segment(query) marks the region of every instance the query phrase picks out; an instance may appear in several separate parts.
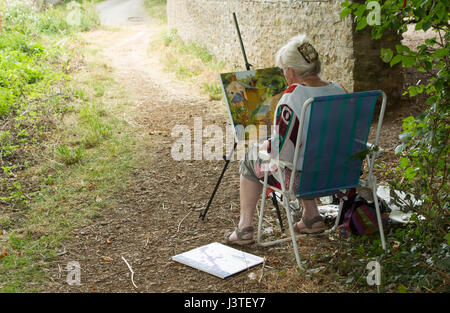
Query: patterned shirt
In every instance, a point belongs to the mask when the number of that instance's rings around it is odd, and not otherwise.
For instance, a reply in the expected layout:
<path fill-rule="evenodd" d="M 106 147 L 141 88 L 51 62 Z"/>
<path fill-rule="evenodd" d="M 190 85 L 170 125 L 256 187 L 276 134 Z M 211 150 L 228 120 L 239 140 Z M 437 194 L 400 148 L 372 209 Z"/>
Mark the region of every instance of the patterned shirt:
<path fill-rule="evenodd" d="M 315 87 L 311 87 L 298 84 L 292 84 L 286 89 L 278 104 L 275 112 L 274 121 L 275 128 L 272 137 L 269 141 L 268 150 L 272 158 L 293 163 L 295 149 L 295 145 L 297 141 L 298 130 L 299 126 L 299 119 L 304 102 L 311 97 L 325 96 L 330 95 L 342 94 L 347 92 L 340 84 L 333 82 L 327 86 Z M 304 149 L 304 144 L 306 143 L 307 133 L 309 122 L 310 106 L 306 111 L 300 143 L 299 157 L 298 157 L 296 169 L 300 171 L 303 165 Z M 289 189 L 290 171 L 287 171 L 284 176 L 285 178 L 285 186 Z M 257 168 L 257 175 L 265 176 L 263 169 Z M 277 169 L 271 169 L 272 172 Z"/>

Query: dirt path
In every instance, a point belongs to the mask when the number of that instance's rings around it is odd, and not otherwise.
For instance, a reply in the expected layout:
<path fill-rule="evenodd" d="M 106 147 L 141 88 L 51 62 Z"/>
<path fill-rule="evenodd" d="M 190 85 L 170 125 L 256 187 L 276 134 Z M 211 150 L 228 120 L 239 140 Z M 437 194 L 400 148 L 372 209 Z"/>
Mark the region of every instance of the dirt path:
<path fill-rule="evenodd" d="M 117 27 L 113 30 L 99 30 L 85 34 L 84 38 L 90 48 L 100 49 L 106 63 L 114 69 L 115 79 L 123 83 L 133 100 L 129 116 L 124 117 L 139 133 L 141 137 L 149 142 L 145 166 L 134 171 L 126 184 L 126 189 L 114 195 L 120 205 L 105 210 L 89 227 L 73 230 L 71 239 L 65 246 L 68 253 L 60 257 L 51 267 L 49 273 L 51 278 L 43 289 L 52 292 L 260 292 L 299 291 L 312 292 L 320 290 L 316 284 L 303 278 L 297 279 L 295 284 L 273 281 L 269 278 L 281 272 L 295 272 L 295 261 L 290 245 L 274 248 L 245 247 L 244 250 L 267 258 L 263 276 L 261 266 L 226 280 L 223 280 L 172 261 L 171 256 L 214 241 L 221 242 L 225 232 L 233 229 L 238 217 L 238 163 L 232 161 L 205 221 L 199 219 L 200 212 L 204 208 L 223 165 L 223 161 L 174 161 L 170 154 L 170 147 L 175 139 L 171 137 L 171 129 L 177 124 L 184 124 L 192 127 L 194 117 L 202 117 L 203 125 L 214 124 L 226 126 L 228 118 L 222 101 L 209 101 L 208 96 L 200 93 L 198 88 L 176 80 L 174 76 L 163 71 L 157 54 L 149 51 L 149 44 L 161 30 L 158 25 L 143 25 Z M 68 286 L 64 270 L 69 261 L 78 261 L 81 266 L 81 286 Z M 302 249 L 313 251 L 319 248 L 318 239 L 312 239 L 302 244 Z M 139 289 L 133 287 L 123 256 L 135 270 L 134 280 Z M 257 279 L 250 279 L 248 274 L 254 270 Z"/>
<path fill-rule="evenodd" d="M 221 242 L 225 232 L 232 230 L 238 219 L 238 209 L 239 179 L 237 162 L 232 161 L 205 221 L 199 220 L 199 214 L 206 204 L 223 165 L 223 161 L 174 161 L 170 154 L 170 148 L 175 139 L 171 137 L 171 129 L 179 123 L 192 127 L 194 117 L 201 117 L 204 125 L 213 124 L 225 126 L 229 121 L 222 101 L 211 101 L 196 87 L 176 80 L 173 75 L 164 71 L 157 53 L 149 50 L 151 41 L 155 39 L 162 28 L 156 24 L 123 25 L 112 30 L 102 29 L 83 35 L 90 49 L 99 49 L 104 56 L 104 61 L 113 68 L 116 80 L 121 82 L 131 96 L 134 103 L 130 107 L 130 115 L 124 117 L 142 139 L 148 142 L 146 154 L 146 166 L 135 169 L 126 183 L 127 188 L 114 195 L 119 206 L 105 209 L 88 227 L 73 230 L 71 239 L 66 246 L 68 253 L 60 257 L 52 266 L 49 273 L 51 278 L 43 289 L 52 292 L 312 292 L 345 291 L 343 286 L 338 286 L 332 279 L 311 278 L 296 273 L 296 264 L 290 243 L 272 248 L 264 248 L 252 245 L 243 250 L 266 258 L 265 267 L 260 266 L 228 279 L 223 280 L 172 261 L 173 255 L 216 241 Z M 410 112 L 388 112 L 382 136 L 384 141 L 382 145 L 388 153 L 392 153 L 400 127 L 399 121 Z M 332 244 L 326 237 L 308 237 L 299 240 L 300 251 L 306 259 L 312 254 L 320 255 L 321 251 L 333 249 Z M 78 261 L 81 266 L 81 286 L 69 286 L 65 279 L 65 272 L 60 271 L 70 261 Z M 123 256 L 135 270 L 134 280 L 138 288 L 133 287 L 128 268 L 121 257 Z M 278 227 L 275 214 L 267 218 L 277 233 Z"/>
<path fill-rule="evenodd" d="M 111 26 L 112 25 L 130 25 L 143 24 L 150 23 L 152 19 L 145 13 L 146 11 L 144 7 L 144 0 L 107 0 L 101 2 L 97 4 L 97 9 L 100 22 L 103 25 Z"/>

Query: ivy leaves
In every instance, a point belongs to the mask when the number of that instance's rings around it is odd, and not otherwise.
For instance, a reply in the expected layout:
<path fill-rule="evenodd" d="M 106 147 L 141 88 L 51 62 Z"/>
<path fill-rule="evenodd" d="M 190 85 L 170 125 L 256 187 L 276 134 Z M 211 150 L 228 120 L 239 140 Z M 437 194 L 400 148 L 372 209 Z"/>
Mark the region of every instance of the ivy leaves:
<path fill-rule="evenodd" d="M 420 216 L 424 219 L 415 218 L 406 236 L 401 236 L 405 244 L 412 242 L 423 248 L 420 255 L 411 255 L 410 261 L 403 258 L 398 260 L 402 266 L 410 262 L 416 263 L 412 266 L 408 265 L 412 272 L 410 282 L 406 281 L 399 285 L 398 291 L 403 292 L 408 288 L 420 286 L 416 278 L 422 277 L 427 280 L 433 276 L 426 272 L 438 265 L 426 264 L 424 269 L 417 260 L 424 255 L 431 256 L 442 255 L 446 262 L 447 271 L 449 262 L 448 251 L 450 236 L 448 232 L 450 228 L 448 171 L 450 131 L 449 66 L 450 56 L 448 23 L 449 17 L 450 0 L 408 0 L 358 1 L 343 1 L 341 17 L 345 18 L 351 14 L 357 31 L 371 26 L 371 33 L 374 40 L 381 40 L 386 30 L 401 35 L 410 30 L 427 32 L 427 38 L 413 48 L 400 43 L 393 48 L 380 49 L 380 58 L 391 67 L 398 66 L 409 68 L 425 73 L 426 81 L 420 81 L 406 88 L 403 94 L 414 98 L 419 95 L 426 96 L 424 112 L 416 117 L 410 116 L 403 120 L 403 131 L 399 138 L 402 143 L 395 148 L 395 153 L 399 158 L 397 167 L 391 170 L 396 176 L 390 183 L 394 190 L 403 192 L 410 197 L 421 201 L 403 205 L 401 209 L 415 212 L 412 216 Z M 380 12 L 379 23 L 369 23 L 371 15 L 377 6 L 373 3 L 378 3 Z M 432 278 L 433 285 L 437 286 L 441 282 Z M 384 265 L 393 266 L 392 262 Z M 392 270 L 392 274 L 395 280 L 395 274 Z"/>

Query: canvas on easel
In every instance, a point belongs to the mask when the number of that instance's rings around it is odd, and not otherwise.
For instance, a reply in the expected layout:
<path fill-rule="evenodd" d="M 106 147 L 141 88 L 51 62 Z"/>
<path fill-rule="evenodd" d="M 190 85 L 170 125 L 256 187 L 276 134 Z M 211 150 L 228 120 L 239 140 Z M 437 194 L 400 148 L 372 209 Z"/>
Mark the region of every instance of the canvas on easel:
<path fill-rule="evenodd" d="M 220 74 L 220 82 L 232 125 L 236 128 L 235 134 L 237 142 L 241 140 L 246 139 L 243 134 L 238 133 L 239 129 L 235 126 L 240 125 L 244 128 L 249 125 L 254 125 L 258 127 L 261 125 L 271 126 L 273 122 L 274 114 L 278 102 L 287 86 L 282 70 L 276 67 L 268 68 L 227 73 Z"/>
<path fill-rule="evenodd" d="M 253 125 L 257 127 L 261 125 L 272 125 L 275 111 L 277 104 L 288 84 L 281 69 L 277 67 L 255 70 L 251 70 L 252 65 L 248 62 L 235 12 L 233 16 L 247 71 L 220 74 L 219 77 L 224 97 L 230 117 L 231 123 L 234 127 L 234 132 L 235 140 L 233 149 L 228 156 L 224 156 L 225 164 L 209 200 L 203 212 L 201 212 L 199 217 L 204 220 L 217 190 L 231 159 L 238 142 L 245 142 L 247 138 L 245 128 L 249 125 Z M 257 136 L 256 140 L 262 139 Z M 279 211 L 276 205 L 277 213 Z"/>

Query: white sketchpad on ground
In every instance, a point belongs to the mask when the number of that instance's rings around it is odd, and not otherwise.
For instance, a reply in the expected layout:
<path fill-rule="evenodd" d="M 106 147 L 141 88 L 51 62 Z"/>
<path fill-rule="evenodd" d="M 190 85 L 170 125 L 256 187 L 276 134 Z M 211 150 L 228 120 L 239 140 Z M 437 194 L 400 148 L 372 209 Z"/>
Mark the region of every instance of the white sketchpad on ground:
<path fill-rule="evenodd" d="M 260 257 L 238 250 L 216 242 L 214 242 L 174 256 L 173 255 L 172 260 L 179 262 L 223 279 L 238 273 L 252 267 L 263 263 L 264 259 Z"/>

